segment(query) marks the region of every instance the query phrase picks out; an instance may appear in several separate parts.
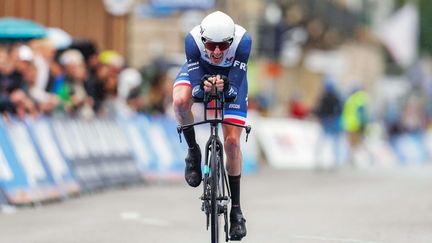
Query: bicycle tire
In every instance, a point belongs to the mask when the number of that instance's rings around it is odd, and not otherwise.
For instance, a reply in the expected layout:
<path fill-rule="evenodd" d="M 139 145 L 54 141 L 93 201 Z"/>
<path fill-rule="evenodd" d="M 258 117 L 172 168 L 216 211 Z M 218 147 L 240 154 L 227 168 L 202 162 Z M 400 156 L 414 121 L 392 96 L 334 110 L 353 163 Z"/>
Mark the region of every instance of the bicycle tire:
<path fill-rule="evenodd" d="M 218 190 L 219 182 L 219 171 L 217 158 L 219 155 L 218 151 L 216 151 L 216 143 L 214 140 L 212 144 L 210 163 L 211 175 L 211 212 L 210 216 L 211 220 L 211 243 L 219 243 L 219 214 L 218 201 L 217 199 L 219 195 L 219 188 Z"/>

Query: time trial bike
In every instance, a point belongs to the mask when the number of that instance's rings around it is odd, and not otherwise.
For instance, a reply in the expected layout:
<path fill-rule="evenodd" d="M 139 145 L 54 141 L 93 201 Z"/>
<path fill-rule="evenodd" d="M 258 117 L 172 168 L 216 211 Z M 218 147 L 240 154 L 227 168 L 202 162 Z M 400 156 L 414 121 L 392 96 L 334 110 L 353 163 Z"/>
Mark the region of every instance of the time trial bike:
<path fill-rule="evenodd" d="M 219 137 L 218 132 L 219 124 L 229 125 L 244 128 L 246 132 L 246 143 L 251 129 L 250 125 L 246 126 L 230 122 L 224 120 L 224 104 L 233 101 L 226 99 L 223 92 L 218 91 L 214 93 L 209 92 L 205 94 L 203 99 L 199 99 L 193 98 L 194 102 L 202 102 L 204 105 L 204 120 L 199 122 L 183 125 L 179 125 L 177 129 L 181 143 L 181 134 L 184 129 L 204 124 L 210 124 L 210 136 L 205 147 L 205 157 L 203 169 L 203 193 L 201 197 L 202 203 L 201 210 L 206 214 L 206 229 L 208 230 L 210 225 L 212 243 L 219 243 L 220 219 L 223 214 L 223 227 L 225 234 L 225 241 L 229 242 L 228 213 L 228 206 L 231 200 L 231 193 L 229 188 L 227 175 L 224 162 L 223 149 L 223 145 Z M 214 113 L 209 115 L 209 113 Z"/>

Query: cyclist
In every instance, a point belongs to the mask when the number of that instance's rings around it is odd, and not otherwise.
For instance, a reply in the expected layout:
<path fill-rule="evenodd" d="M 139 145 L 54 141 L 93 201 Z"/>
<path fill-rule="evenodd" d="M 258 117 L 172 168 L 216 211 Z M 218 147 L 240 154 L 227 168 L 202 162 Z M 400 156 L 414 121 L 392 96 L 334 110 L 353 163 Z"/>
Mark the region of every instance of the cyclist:
<path fill-rule="evenodd" d="M 251 37 L 244 28 L 234 23 L 231 17 L 224 13 L 217 11 L 210 14 L 203 19 L 200 25 L 195 26 L 186 36 L 185 41 L 186 62 L 181 69 L 174 83 L 173 98 L 174 108 L 177 120 L 182 125 L 193 123 L 193 115 L 191 111 L 192 102 L 190 97 L 203 98 L 205 92 L 210 92 L 214 83 L 219 91 L 224 92 L 226 98 L 235 101 L 225 104 L 225 120 L 242 125 L 245 124 L 247 112 L 247 64 L 251 48 Z M 230 240 L 241 240 L 246 234 L 245 218 L 243 216 L 240 205 L 240 185 L 242 162 L 242 154 L 240 148 L 240 139 L 242 128 L 224 125 L 223 130 L 227 169 L 232 199 L 230 215 Z M 196 142 L 194 127 L 182 131 L 189 148 L 186 159 L 185 178 L 187 183 L 193 187 L 198 187 L 202 179 L 201 164 L 201 153 L 200 148 Z"/>

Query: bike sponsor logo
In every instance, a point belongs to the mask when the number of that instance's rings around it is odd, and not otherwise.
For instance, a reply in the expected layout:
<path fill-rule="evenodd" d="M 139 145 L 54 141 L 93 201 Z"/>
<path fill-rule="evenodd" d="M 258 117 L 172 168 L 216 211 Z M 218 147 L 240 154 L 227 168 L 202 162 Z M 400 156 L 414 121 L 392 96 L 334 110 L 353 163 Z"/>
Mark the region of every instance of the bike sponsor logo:
<path fill-rule="evenodd" d="M 233 87 L 230 87 L 229 91 L 228 92 L 229 97 L 230 96 L 236 94 L 236 93 Z"/>
<path fill-rule="evenodd" d="M 240 105 L 238 104 L 229 104 L 229 107 L 227 108 L 234 109 L 240 109 Z"/>
<path fill-rule="evenodd" d="M 197 67 L 192 67 L 188 68 L 188 72 L 190 72 L 194 70 L 199 69 L 199 66 L 195 66 Z"/>
<path fill-rule="evenodd" d="M 195 95 L 196 94 L 199 92 L 200 92 L 200 86 L 195 86 L 193 89 L 192 93 Z"/>
<path fill-rule="evenodd" d="M 194 66 L 199 65 L 199 61 L 196 62 L 188 63 L 188 67 L 190 67 Z M 191 61 L 190 59 L 189 61 Z"/>

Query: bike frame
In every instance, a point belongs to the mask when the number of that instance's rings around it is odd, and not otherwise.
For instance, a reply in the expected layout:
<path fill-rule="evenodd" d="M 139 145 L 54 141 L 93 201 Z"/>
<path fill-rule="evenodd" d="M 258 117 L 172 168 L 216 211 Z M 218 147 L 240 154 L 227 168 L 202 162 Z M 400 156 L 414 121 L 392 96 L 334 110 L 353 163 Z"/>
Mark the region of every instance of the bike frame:
<path fill-rule="evenodd" d="M 251 130 L 251 126 L 245 126 L 230 122 L 224 120 L 224 110 L 225 98 L 223 92 L 217 92 L 216 94 L 206 93 L 203 100 L 194 100 L 204 103 L 204 120 L 199 122 L 176 127 L 181 141 L 181 134 L 184 129 L 195 126 L 205 124 L 210 124 L 210 136 L 207 142 L 205 152 L 204 174 L 203 181 L 203 194 L 200 199 L 203 200 L 202 209 L 206 215 L 206 223 L 207 231 L 211 222 L 211 237 L 212 243 L 219 243 L 219 215 L 224 214 L 224 221 L 225 241 L 229 241 L 228 230 L 227 206 L 232 196 L 228 184 L 228 180 L 224 162 L 223 145 L 218 134 L 219 124 L 225 124 L 240 127 L 246 129 L 246 141 Z M 208 119 L 208 111 L 214 111 L 213 118 Z M 214 106 L 210 108 L 210 103 L 213 99 L 215 102 Z"/>

